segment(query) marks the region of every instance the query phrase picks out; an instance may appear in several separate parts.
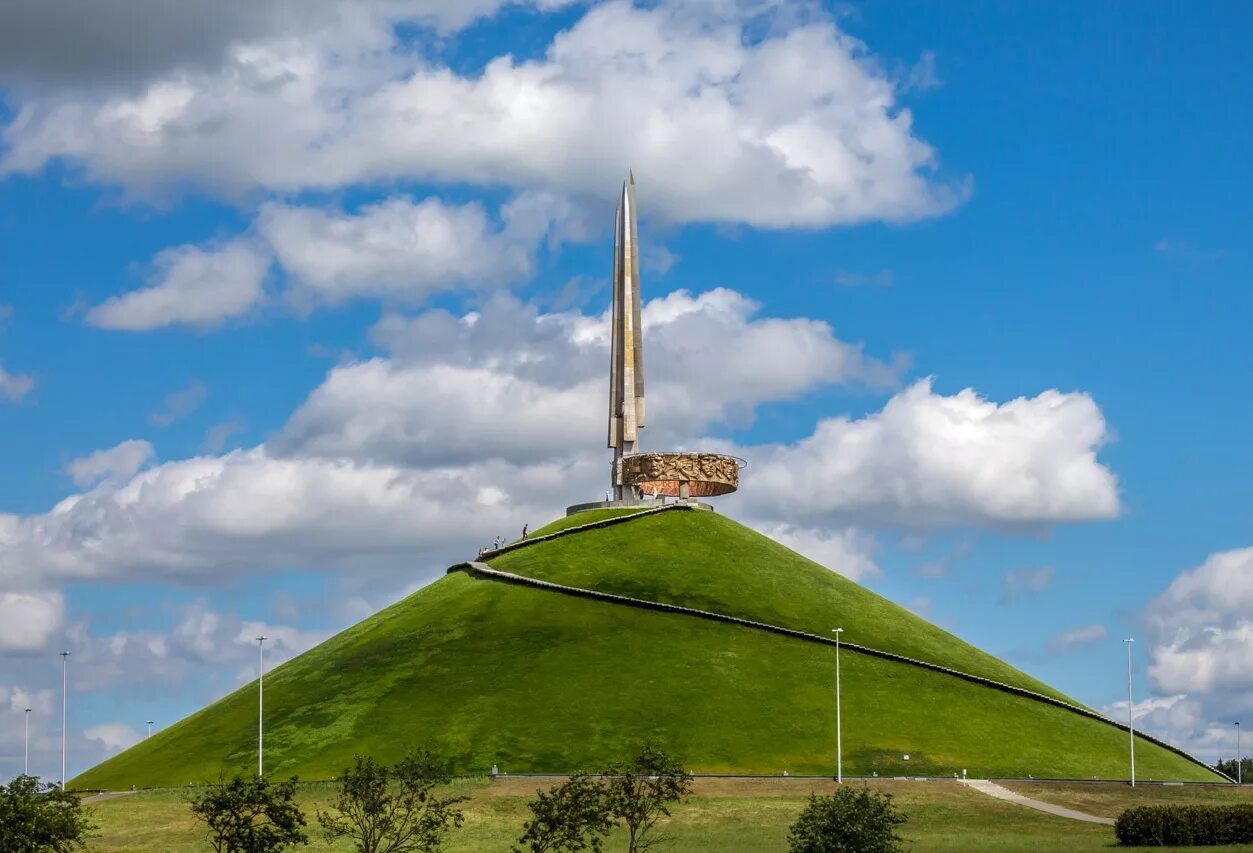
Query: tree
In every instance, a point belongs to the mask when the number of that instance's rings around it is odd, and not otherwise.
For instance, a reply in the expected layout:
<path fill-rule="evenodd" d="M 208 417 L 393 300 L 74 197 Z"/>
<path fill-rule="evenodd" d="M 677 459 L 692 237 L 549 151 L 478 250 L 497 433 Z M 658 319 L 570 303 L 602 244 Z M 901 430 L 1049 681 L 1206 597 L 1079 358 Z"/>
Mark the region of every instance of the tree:
<path fill-rule="evenodd" d="M 896 853 L 903 850 L 902 839 L 895 834 L 895 828 L 907 820 L 893 805 L 891 795 L 874 792 L 864 786 L 858 789 L 842 785 L 834 795 L 820 797 L 811 794 L 805 808 L 789 830 L 789 853 Z"/>
<path fill-rule="evenodd" d="M 529 804 L 533 817 L 525 823 L 514 853 L 578 853 L 585 850 L 601 853 L 603 837 L 613 828 L 613 821 L 608 811 L 605 786 L 586 773 L 577 773 L 566 782 L 547 791 L 537 791 L 536 799 Z"/>
<path fill-rule="evenodd" d="M 0 849 L 8 853 L 68 853 L 86 848 L 86 838 L 96 827 L 91 821 L 91 811 L 82 806 L 79 797 L 63 790 L 59 786 L 40 783 L 37 777 L 18 775 L 6 786 L 0 784 Z"/>
<path fill-rule="evenodd" d="M 1247 783 L 1253 780 L 1253 757 L 1243 757 L 1238 765 L 1236 759 L 1226 760 L 1220 760 L 1216 763 L 1215 767 L 1218 771 L 1227 775 L 1232 779 L 1242 778 Z M 1241 773 L 1236 772 L 1238 767 Z"/>
<path fill-rule="evenodd" d="M 691 776 L 677 759 L 647 744 L 637 756 L 627 763 L 611 767 L 604 772 L 604 787 L 607 811 L 611 817 L 624 823 L 628 834 L 628 853 L 638 853 L 671 840 L 653 832 L 661 817 L 670 815 L 669 806 L 690 793 L 692 785 Z"/>
<path fill-rule="evenodd" d="M 206 822 L 209 832 L 209 842 L 215 853 L 275 853 L 290 845 L 309 843 L 302 829 L 306 824 L 305 815 L 293 801 L 298 779 L 294 777 L 285 782 L 273 783 L 262 777 L 236 777 L 228 781 L 209 786 L 191 797 L 190 806 L 197 819 Z"/>
<path fill-rule="evenodd" d="M 317 817 L 329 841 L 344 837 L 352 839 L 359 853 L 429 853 L 440 849 L 448 831 L 463 824 L 464 816 L 454 805 L 468 798 L 435 796 L 434 789 L 451 781 L 451 776 L 432 752 L 423 749 L 410 752 L 391 769 L 380 765 L 372 757 L 356 755 L 353 768 L 345 769 L 335 806 L 336 813 L 318 810 Z"/>

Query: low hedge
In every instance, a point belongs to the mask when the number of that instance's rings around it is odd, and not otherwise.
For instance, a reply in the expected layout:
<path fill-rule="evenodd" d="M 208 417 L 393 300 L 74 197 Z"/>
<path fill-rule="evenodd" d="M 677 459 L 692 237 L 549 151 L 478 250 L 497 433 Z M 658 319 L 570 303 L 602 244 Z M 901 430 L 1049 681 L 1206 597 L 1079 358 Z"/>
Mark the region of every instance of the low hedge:
<path fill-rule="evenodd" d="M 1253 843 L 1253 805 L 1229 805 L 1217 806 L 1197 805 L 1143 806 L 1126 810 L 1116 819 L 1115 832 L 1120 844 L 1132 846 L 1209 846 Z"/>

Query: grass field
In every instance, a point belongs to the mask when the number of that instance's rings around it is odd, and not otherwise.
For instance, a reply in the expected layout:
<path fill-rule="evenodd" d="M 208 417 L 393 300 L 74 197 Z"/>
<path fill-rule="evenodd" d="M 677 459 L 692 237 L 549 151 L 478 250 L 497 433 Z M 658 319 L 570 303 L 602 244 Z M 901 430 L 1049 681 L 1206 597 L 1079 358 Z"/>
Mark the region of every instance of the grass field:
<path fill-rule="evenodd" d="M 655 514 L 626 523 L 590 530 L 503 554 L 488 561 L 492 567 L 559 583 L 717 612 L 828 636 L 832 627 L 843 627 L 845 640 L 960 670 L 1074 702 L 1069 698 L 886 599 L 725 516 L 703 511 L 675 511 Z"/>
<path fill-rule="evenodd" d="M 649 739 L 677 754 L 697 773 L 834 773 L 833 653 L 826 647 L 753 629 L 585 599 L 453 573 L 278 668 L 266 677 L 266 768 L 276 774 L 326 780 L 350 763 L 355 752 L 393 761 L 409 745 L 427 744 L 449 759 L 458 773 L 486 773 L 494 763 L 506 772 L 568 772 L 619 761 Z M 842 623 L 858 641 L 1007 677 L 1017 672 L 900 608 L 725 518 L 707 512 L 674 512 L 568 536 L 504 555 L 492 563 L 517 572 L 714 609 L 815 630 Z M 947 775 L 966 767 L 972 776 L 1117 778 L 1126 771 L 1123 731 L 1060 708 L 906 664 L 850 653 L 842 657 L 844 766 L 852 774 Z M 73 787 L 117 789 L 208 782 L 255 766 L 256 684 L 241 689 L 70 781 Z M 1137 748 L 1138 767 L 1146 778 L 1212 780 L 1207 769 L 1144 741 Z"/>
<path fill-rule="evenodd" d="M 1114 847 L 1113 829 L 1054 817 L 993 799 L 950 782 L 878 782 L 871 786 L 891 793 L 910 821 L 901 829 L 911 851 L 1092 851 Z M 786 850 L 787 829 L 811 792 L 828 793 L 835 785 L 825 780 L 770 779 L 766 780 L 698 780 L 695 796 L 677 808 L 664 830 L 675 839 L 669 850 L 691 853 L 767 853 Z M 94 853 L 188 853 L 204 850 L 203 829 L 192 821 L 183 791 L 142 793 L 94 805 L 101 831 L 89 848 Z M 526 804 L 537 787 L 548 787 L 553 780 L 511 779 L 458 782 L 456 790 L 471 797 L 465 808 L 467 824 L 453 835 L 448 852 L 507 851 L 528 814 Z M 1153 801 L 1165 789 L 1100 787 L 1101 794 L 1126 805 Z M 311 818 L 314 804 L 325 807 L 332 793 L 328 785 L 309 785 L 301 788 L 299 799 Z M 1228 801 L 1238 792 L 1207 787 L 1186 789 L 1189 799 L 1211 802 Z M 314 825 L 310 832 L 310 853 L 351 850 L 348 844 L 327 845 Z M 1069 796 L 1051 785 L 1033 786 L 1033 794 L 1053 802 Z M 610 853 L 623 848 L 617 836 L 606 846 Z M 1253 792 L 1244 791 L 1243 800 L 1253 802 Z"/>
<path fill-rule="evenodd" d="M 1180 786 L 1138 785 L 1134 790 L 1130 786 L 1080 783 L 1042 783 L 1000 782 L 1002 786 L 1029 797 L 1099 816 L 1115 818 L 1125 809 L 1138 805 L 1253 804 L 1253 786 L 1237 787 L 1231 784 L 1208 786 Z"/>
<path fill-rule="evenodd" d="M 538 529 L 530 532 L 530 536 L 542 536 L 566 529 L 612 518 L 635 514 L 641 510 L 636 508 L 616 509 L 590 510 L 557 519 Z"/>

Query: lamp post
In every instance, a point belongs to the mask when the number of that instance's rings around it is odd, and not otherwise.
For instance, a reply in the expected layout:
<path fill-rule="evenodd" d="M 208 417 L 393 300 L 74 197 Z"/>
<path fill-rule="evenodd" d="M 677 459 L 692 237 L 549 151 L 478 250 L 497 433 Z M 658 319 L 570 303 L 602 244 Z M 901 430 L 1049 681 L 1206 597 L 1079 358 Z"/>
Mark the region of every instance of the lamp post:
<path fill-rule="evenodd" d="M 835 693 L 836 715 L 837 755 L 837 784 L 842 784 L 842 737 L 840 687 L 840 661 L 839 657 L 840 643 L 840 636 L 844 628 L 835 628 L 832 632 L 835 637 Z"/>
<path fill-rule="evenodd" d="M 1236 731 L 1236 738 L 1237 754 L 1236 758 L 1237 780 L 1237 785 L 1242 785 L 1242 763 L 1240 743 L 1240 722 L 1236 720 L 1235 725 Z"/>
<path fill-rule="evenodd" d="M 1130 786 L 1135 787 L 1135 754 L 1134 747 L 1135 741 L 1132 683 L 1132 674 L 1131 655 L 1134 638 L 1128 638 L 1124 640 L 1127 650 L 1128 701 L 1129 732 L 1130 742 Z"/>
<path fill-rule="evenodd" d="M 152 719 L 147 721 L 147 737 L 150 738 L 152 733 L 152 726 L 154 722 Z"/>
<path fill-rule="evenodd" d="M 25 724 L 24 739 L 24 766 L 23 775 L 29 776 L 29 716 L 31 712 L 32 708 L 25 708 L 24 715 Z"/>
<path fill-rule="evenodd" d="M 257 640 L 259 644 L 259 671 L 258 694 L 258 777 L 263 776 L 263 687 L 264 667 L 263 644 L 267 637 L 259 636 Z"/>
<path fill-rule="evenodd" d="M 67 702 L 67 682 L 68 658 L 72 652 L 65 651 L 59 654 L 63 659 L 63 674 L 62 719 L 61 733 L 62 737 L 62 759 L 60 785 L 63 791 L 66 786 L 66 768 L 67 742 L 66 738 Z"/>

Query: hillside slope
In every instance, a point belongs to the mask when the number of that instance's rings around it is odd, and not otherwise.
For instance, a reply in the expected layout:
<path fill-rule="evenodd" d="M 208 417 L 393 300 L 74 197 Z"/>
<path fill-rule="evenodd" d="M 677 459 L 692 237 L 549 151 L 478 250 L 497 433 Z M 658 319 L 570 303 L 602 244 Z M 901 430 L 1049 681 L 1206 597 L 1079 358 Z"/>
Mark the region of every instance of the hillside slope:
<path fill-rule="evenodd" d="M 429 744 L 451 759 L 458 771 L 564 772 L 614 761 L 648 738 L 681 754 L 694 771 L 705 773 L 830 773 L 835 770 L 831 649 L 759 630 L 565 595 L 458 573 L 450 574 L 278 668 L 266 677 L 266 766 L 269 773 L 322 779 L 339 773 L 357 752 L 392 760 L 410 744 Z M 821 632 L 838 623 L 865 645 L 888 646 L 958 668 L 976 668 L 1027 685 L 1036 682 L 884 600 L 726 519 L 704 512 L 664 513 L 547 540 L 490 559 L 494 567 L 570 583 L 609 586 L 639 597 L 671 597 Z M 845 773 L 946 774 L 965 768 L 974 776 L 1116 777 L 1125 774 L 1126 733 L 1067 710 L 908 664 L 852 653 L 842 656 Z M 254 682 L 74 779 L 74 788 L 185 785 L 255 768 L 256 686 Z M 1214 780 L 1218 777 L 1185 758 L 1147 741 L 1137 744 L 1137 769 L 1144 778 Z"/>

